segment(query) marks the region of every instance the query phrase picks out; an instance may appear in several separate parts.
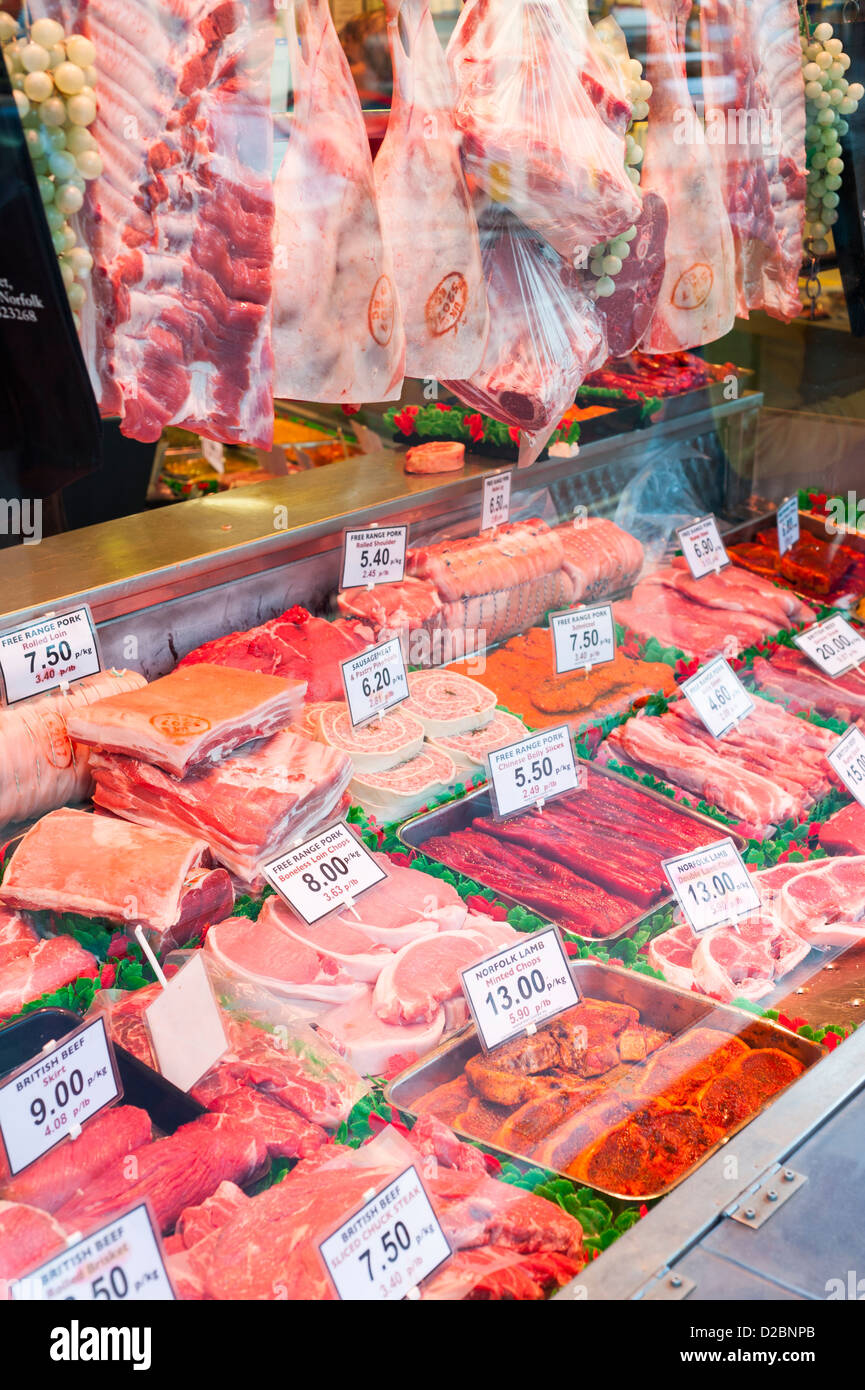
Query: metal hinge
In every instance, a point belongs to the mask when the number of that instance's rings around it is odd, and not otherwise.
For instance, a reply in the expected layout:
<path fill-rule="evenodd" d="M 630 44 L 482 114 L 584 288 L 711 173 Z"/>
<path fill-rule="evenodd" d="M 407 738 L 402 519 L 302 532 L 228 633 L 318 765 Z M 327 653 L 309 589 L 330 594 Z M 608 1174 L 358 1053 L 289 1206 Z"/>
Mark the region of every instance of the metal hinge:
<path fill-rule="evenodd" d="M 725 1210 L 724 1215 L 737 1222 L 753 1229 L 757 1229 L 773 1216 L 807 1181 L 807 1177 L 791 1169 L 777 1165 L 765 1175 L 737 1202 Z"/>

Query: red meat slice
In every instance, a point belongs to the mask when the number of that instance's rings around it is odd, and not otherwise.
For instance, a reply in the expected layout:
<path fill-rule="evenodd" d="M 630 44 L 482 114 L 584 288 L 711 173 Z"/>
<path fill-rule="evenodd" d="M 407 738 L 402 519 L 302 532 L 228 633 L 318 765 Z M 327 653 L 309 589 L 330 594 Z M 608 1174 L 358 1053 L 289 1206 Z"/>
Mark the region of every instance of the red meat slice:
<path fill-rule="evenodd" d="M 0 968 L 5 967 L 8 963 L 30 954 L 39 942 L 39 937 L 32 927 L 17 913 L 0 909 Z"/>
<path fill-rule="evenodd" d="M 435 1018 L 441 1003 L 458 995 L 461 990 L 460 971 L 489 953 L 469 931 L 440 933 L 411 943 L 404 947 L 385 964 L 378 977 L 373 994 L 373 1008 L 380 1018 L 391 1024 L 429 1022 Z"/>
<path fill-rule="evenodd" d="M 59 1145 L 16 1176 L 0 1181 L 0 1198 L 42 1208 L 47 1211 L 54 1212 L 98 1176 L 101 1171 L 117 1159 L 132 1152 L 150 1141 L 152 1128 L 150 1118 L 146 1111 L 130 1106 L 119 1106 L 102 1112 L 86 1123 L 79 1138 Z"/>
<path fill-rule="evenodd" d="M 209 1106 L 212 1112 L 227 1115 L 239 1125 L 246 1126 L 265 1143 L 271 1159 L 306 1157 L 315 1152 L 329 1139 L 323 1127 L 304 1119 L 293 1110 L 261 1091 L 250 1086 L 239 1086 L 213 1098 Z"/>
<path fill-rule="evenodd" d="M 0 1020 L 19 1013 L 25 1004 L 60 989 L 81 977 L 94 977 L 98 972 L 98 962 L 72 937 L 60 936 L 41 941 L 28 955 L 17 958 L 4 967 L 0 988 Z"/>
<path fill-rule="evenodd" d="M 16 1202 L 0 1201 L 0 1280 L 12 1280 L 24 1275 L 38 1266 L 56 1252 L 65 1248 L 67 1235 L 57 1220 L 47 1212 Z"/>

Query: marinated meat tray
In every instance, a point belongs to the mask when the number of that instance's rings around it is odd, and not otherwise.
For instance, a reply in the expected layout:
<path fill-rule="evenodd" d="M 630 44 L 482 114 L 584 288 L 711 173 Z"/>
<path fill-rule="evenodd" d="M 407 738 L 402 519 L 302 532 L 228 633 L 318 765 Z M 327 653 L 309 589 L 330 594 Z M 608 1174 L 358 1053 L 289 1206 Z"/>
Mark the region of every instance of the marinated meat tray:
<path fill-rule="evenodd" d="M 823 1048 L 772 1023 L 622 969 L 593 962 L 575 962 L 571 967 L 583 1001 L 532 1036 L 514 1039 L 485 1056 L 473 1026 L 402 1073 L 385 1089 L 386 1100 L 411 1116 L 434 1114 L 462 1136 L 516 1162 L 549 1169 L 616 1200 L 655 1199 L 669 1192 L 770 1103 L 775 1096 L 824 1055 Z"/>
<path fill-rule="evenodd" d="M 542 813 L 529 812 L 503 823 L 494 822 L 489 788 L 483 788 L 459 801 L 408 820 L 398 832 L 402 844 L 494 890 L 505 904 L 523 907 L 585 939 L 617 940 L 634 932 L 647 917 L 673 900 L 661 863 L 664 858 L 726 837 L 728 829 L 712 818 L 682 806 L 616 772 L 580 762 L 588 777 L 588 787 L 547 805 Z M 742 837 L 732 836 L 739 849 L 746 847 Z M 585 798 L 585 817 L 579 798 Z M 510 888 L 520 882 L 519 892 Z"/>
<path fill-rule="evenodd" d="M 828 527 L 826 519 L 799 509 L 800 541 L 781 558 L 777 545 L 776 514 L 770 513 L 735 528 L 724 537 L 726 547 L 735 564 L 793 590 L 799 598 L 813 605 L 823 604 L 850 609 L 859 602 L 865 589 L 865 537 L 852 533 L 833 534 Z"/>

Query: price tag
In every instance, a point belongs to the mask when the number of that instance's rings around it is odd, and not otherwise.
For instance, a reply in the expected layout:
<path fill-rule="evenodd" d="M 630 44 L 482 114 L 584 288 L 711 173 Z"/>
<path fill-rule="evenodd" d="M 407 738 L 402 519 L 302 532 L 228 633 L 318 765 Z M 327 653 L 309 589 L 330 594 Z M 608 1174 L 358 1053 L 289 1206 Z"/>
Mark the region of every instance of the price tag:
<path fill-rule="evenodd" d="M 17 1174 L 55 1147 L 120 1096 L 122 1090 L 113 1050 L 102 1016 L 69 1034 L 38 1057 L 4 1079 L 0 1087 L 0 1138 L 11 1175 Z"/>
<path fill-rule="evenodd" d="M 683 682 L 681 688 L 708 730 L 716 738 L 720 738 L 754 710 L 754 701 L 725 659 L 718 657 L 701 668 L 694 676 Z"/>
<path fill-rule="evenodd" d="M 264 874 L 271 885 L 290 905 L 307 924 L 311 925 L 343 904 L 352 902 L 363 893 L 387 878 L 387 874 L 361 843 L 344 824 L 339 823 L 265 866 Z"/>
<path fill-rule="evenodd" d="M 501 820 L 579 789 L 581 777 L 575 760 L 571 732 L 567 724 L 550 729 L 491 753 L 488 758 L 490 783 L 495 813 Z"/>
<path fill-rule="evenodd" d="M 732 839 L 728 838 L 690 853 L 666 860 L 662 865 L 684 915 L 695 934 L 700 934 L 720 925 L 729 924 L 760 907 L 759 892 Z"/>
<path fill-rule="evenodd" d="M 551 927 L 526 937 L 525 941 L 492 955 L 461 971 L 462 986 L 484 1050 L 488 1052 L 508 1040 L 549 1020 L 580 1002 L 580 992 L 573 978 L 557 929 Z"/>
<path fill-rule="evenodd" d="M 588 671 L 592 667 L 614 661 L 616 653 L 616 637 L 612 606 L 605 604 L 550 615 L 556 674 L 563 674 L 581 669 Z"/>
<path fill-rule="evenodd" d="M 211 1069 L 227 1050 L 228 1046 L 221 1013 L 213 992 L 201 952 L 195 951 L 189 960 L 168 982 L 146 1011 L 146 1018 L 160 1072 L 169 1081 L 186 1092 Z"/>
<path fill-rule="evenodd" d="M 779 551 L 782 556 L 795 546 L 800 538 L 800 522 L 798 496 L 793 496 L 786 501 L 778 508 L 777 517 L 777 527 Z"/>
<path fill-rule="evenodd" d="M 837 744 L 827 753 L 828 761 L 848 789 L 860 804 L 865 808 L 865 736 L 857 725 L 853 725 Z"/>
<path fill-rule="evenodd" d="M 344 531 L 342 570 L 342 589 L 402 582 L 405 575 L 408 529 L 407 525 L 374 529 Z"/>
<path fill-rule="evenodd" d="M 492 529 L 509 522 L 510 508 L 512 473 L 508 472 L 485 477 L 483 483 L 483 495 L 481 531 Z"/>
<path fill-rule="evenodd" d="M 719 531 L 717 520 L 711 515 L 677 531 L 680 545 L 693 577 L 699 579 L 710 573 L 716 573 L 731 563 Z"/>
<path fill-rule="evenodd" d="M 165 1267 L 160 1241 L 147 1205 L 141 1203 L 53 1256 L 26 1276 L 11 1283 L 11 1297 L 16 1300 L 131 1301 L 173 1301 L 175 1295 Z"/>
<path fill-rule="evenodd" d="M 342 676 L 352 725 L 356 727 L 382 715 L 408 698 L 409 692 L 406 669 L 399 639 L 395 638 L 365 651 L 341 665 Z"/>
<path fill-rule="evenodd" d="M 223 443 L 200 437 L 202 455 L 207 463 L 219 474 L 223 474 L 225 470 L 225 452 Z"/>
<path fill-rule="evenodd" d="M 842 676 L 865 660 L 865 639 L 842 616 L 834 616 L 794 636 L 794 642 L 818 668 L 831 677 Z"/>
<path fill-rule="evenodd" d="M 452 1253 L 415 1166 L 410 1166 L 391 1183 L 373 1196 L 318 1247 L 340 1299 L 355 1301 L 393 1301 L 403 1299 L 442 1264 Z"/>
<path fill-rule="evenodd" d="M 0 634 L 0 675 L 7 705 L 12 705 L 30 697 L 56 689 L 64 682 L 70 683 L 100 672 L 102 666 L 96 630 L 89 608 L 85 605 L 68 612 L 51 616 Z"/>

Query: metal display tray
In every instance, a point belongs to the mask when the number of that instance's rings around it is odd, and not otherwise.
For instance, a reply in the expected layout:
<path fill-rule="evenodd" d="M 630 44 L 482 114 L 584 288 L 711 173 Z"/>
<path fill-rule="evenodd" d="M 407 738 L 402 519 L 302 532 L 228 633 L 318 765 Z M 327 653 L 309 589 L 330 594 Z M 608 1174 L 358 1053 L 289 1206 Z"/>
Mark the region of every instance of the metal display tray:
<path fill-rule="evenodd" d="M 737 1036 L 752 1047 L 771 1047 L 787 1053 L 808 1068 L 827 1055 L 822 1046 L 730 1005 L 723 1005 L 621 967 L 586 961 L 572 962 L 571 972 L 583 996 L 630 1005 L 639 1011 L 641 1023 L 676 1036 L 699 1024 Z M 415 1102 L 440 1085 L 457 1079 L 468 1060 L 482 1051 L 473 1024 L 397 1076 L 385 1089 L 385 1099 L 399 1110 L 416 1117 Z M 594 1189 L 604 1196 L 622 1202 L 654 1200 L 672 1191 L 769 1105 L 775 1097 L 770 1097 L 751 1117 L 731 1127 L 723 1137 L 671 1183 L 653 1192 L 635 1196 L 600 1187 Z M 459 1137 L 477 1143 L 490 1152 L 524 1167 L 538 1166 L 531 1155 L 510 1151 L 456 1128 Z M 642 1064 L 620 1064 L 611 1083 L 611 1095 L 626 1099 Z M 559 1175 L 581 1184 L 584 1180 L 557 1168 Z M 621 1081 L 621 1066 L 629 1065 L 628 1075 Z"/>
<path fill-rule="evenodd" d="M 399 828 L 398 838 L 406 847 L 423 853 L 434 862 L 450 867 L 436 855 L 428 853 L 424 846 L 429 839 L 438 835 L 447 835 L 466 828 L 475 817 L 493 814 L 489 788 L 483 787 L 464 798 L 428 812 L 423 812 L 406 820 Z M 632 792 L 636 791 L 648 799 L 660 802 L 669 810 L 674 803 L 661 793 L 637 783 L 625 775 L 580 759 L 577 766 L 587 766 L 593 774 L 624 785 Z M 636 916 L 617 931 L 606 936 L 579 939 L 604 943 L 617 941 L 634 933 L 650 916 L 675 901 L 672 892 L 663 895 L 647 909 L 639 910 Z M 707 815 L 675 802 L 676 811 L 684 817 L 712 829 L 717 840 L 728 837 L 732 839 L 740 851 L 745 849 L 747 841 Z M 512 895 L 494 890 L 501 901 L 510 907 L 520 907 L 531 912 L 544 922 L 555 920 Z M 476 881 L 491 889 L 479 876 Z"/>

